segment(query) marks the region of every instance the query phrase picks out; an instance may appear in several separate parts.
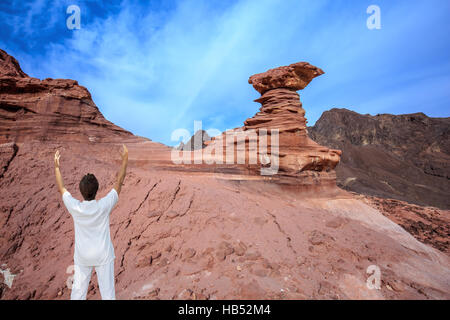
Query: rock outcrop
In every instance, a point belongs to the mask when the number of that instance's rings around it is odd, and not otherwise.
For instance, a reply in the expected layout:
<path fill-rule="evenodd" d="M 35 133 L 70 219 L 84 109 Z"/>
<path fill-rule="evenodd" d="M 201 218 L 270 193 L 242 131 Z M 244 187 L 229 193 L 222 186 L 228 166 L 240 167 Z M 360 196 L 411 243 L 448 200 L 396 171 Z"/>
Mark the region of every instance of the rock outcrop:
<path fill-rule="evenodd" d="M 78 85 L 77 81 L 65 79 L 49 79 L 41 80 L 27 76 L 21 69 L 17 61 L 4 51 L 0 49 L 0 144 L 10 141 L 19 142 L 32 139 L 43 141 L 50 140 L 94 142 L 103 141 L 117 141 L 129 137 L 133 137 L 131 133 L 111 123 L 104 118 L 93 101 L 89 92 L 85 87 Z M 108 135 L 104 134 L 106 128 Z"/>
<path fill-rule="evenodd" d="M 249 78 L 249 82 L 262 96 L 254 101 L 262 104 L 259 112 L 244 122 L 244 130 L 256 130 L 265 129 L 269 130 L 274 129 L 279 131 L 279 141 L 280 171 L 292 174 L 297 174 L 307 170 L 322 172 L 333 170 L 339 162 L 341 151 L 321 146 L 310 139 L 307 134 L 305 112 L 300 101 L 300 97 L 296 91 L 304 89 L 315 77 L 325 74 L 322 70 L 305 62 L 300 62 L 289 66 L 276 68 L 263 73 L 254 75 Z"/>
<path fill-rule="evenodd" d="M 418 240 L 424 243 L 428 244 L 450 256 L 450 210 L 444 210 L 433 207 L 425 207 L 412 204 L 403 201 L 392 199 L 386 199 L 370 196 L 358 195 L 371 206 L 378 210 L 390 219 L 401 226 Z"/>
<path fill-rule="evenodd" d="M 285 88 L 294 91 L 302 90 L 316 77 L 325 73 L 318 67 L 313 66 L 306 62 L 300 62 L 285 66 L 271 69 L 266 72 L 254 75 L 249 78 L 249 83 L 253 85 L 256 90 L 262 95 L 267 91 L 280 88 Z"/>
<path fill-rule="evenodd" d="M 244 181 L 248 176 L 252 179 L 256 176 L 262 176 L 264 180 L 269 176 L 271 181 L 287 185 L 306 186 L 310 187 L 321 186 L 335 186 L 336 181 L 334 169 L 340 159 L 341 151 L 321 146 L 309 138 L 307 134 L 305 112 L 300 101 L 299 95 L 296 91 L 304 88 L 316 77 L 323 74 L 322 70 L 305 62 L 302 62 L 269 70 L 263 73 L 254 75 L 249 78 L 249 82 L 262 96 L 254 101 L 262 105 L 259 112 L 244 122 L 244 126 L 226 132 L 222 135 L 214 138 L 207 146 L 202 156 L 219 163 L 228 156 L 212 151 L 219 146 L 219 151 L 233 149 L 231 153 L 235 163 L 241 164 L 232 168 L 228 166 L 225 170 L 238 174 Z M 216 168 L 221 171 L 221 164 Z"/>
<path fill-rule="evenodd" d="M 334 109 L 324 112 L 313 127 L 308 128 L 311 138 L 322 145 L 343 150 L 342 162 L 336 167 L 338 185 L 348 190 L 379 197 L 392 198 L 422 205 L 432 206 L 446 209 L 450 209 L 450 199 L 448 190 L 450 190 L 450 118 L 431 118 L 422 113 L 400 115 L 380 114 L 375 116 L 367 115 L 362 115 L 346 109 Z"/>
<path fill-rule="evenodd" d="M 211 139 L 211 138 L 205 130 L 199 130 L 185 143 L 181 142 L 177 149 L 186 151 L 190 151 L 199 150 L 205 148 L 207 144 Z"/>
<path fill-rule="evenodd" d="M 6 143 L 0 144 L 0 178 L 2 178 L 4 173 L 8 170 L 9 165 L 12 161 L 16 155 L 18 150 L 18 147 L 15 143 L 11 142 L 10 143 Z"/>
<path fill-rule="evenodd" d="M 0 75 L 3 76 L 14 77 L 18 78 L 23 77 L 28 77 L 28 75 L 23 72 L 17 60 L 13 57 L 7 54 L 4 50 L 0 49 Z"/>

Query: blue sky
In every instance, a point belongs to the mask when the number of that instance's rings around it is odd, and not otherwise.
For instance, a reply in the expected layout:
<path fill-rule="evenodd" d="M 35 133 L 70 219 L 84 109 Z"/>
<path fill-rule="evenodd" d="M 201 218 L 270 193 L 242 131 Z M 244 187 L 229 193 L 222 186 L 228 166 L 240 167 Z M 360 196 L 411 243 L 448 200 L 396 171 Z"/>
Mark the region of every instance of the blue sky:
<path fill-rule="evenodd" d="M 171 132 L 180 127 L 193 132 L 193 120 L 202 120 L 204 129 L 215 128 L 221 131 L 241 126 L 244 120 L 257 112 L 260 106 L 252 101 L 260 96 L 247 82 L 249 76 L 277 66 L 306 61 L 323 69 L 326 74 L 314 80 L 305 90 L 299 92 L 310 125 L 314 124 L 323 111 L 336 107 L 345 107 L 364 114 L 422 112 L 435 117 L 448 117 L 450 108 L 450 23 L 448 19 L 450 0 L 309 0 L 268 0 L 104 1 L 2 1 L 0 5 L 0 47 L 17 58 L 25 72 L 37 78 L 68 78 L 77 80 L 90 91 L 96 104 L 107 119 L 136 134 L 171 145 L 177 143 L 170 140 Z M 366 8 L 373 3 L 381 8 L 381 30 L 368 30 Z M 74 4 L 81 8 L 81 30 L 67 30 L 67 7 Z"/>

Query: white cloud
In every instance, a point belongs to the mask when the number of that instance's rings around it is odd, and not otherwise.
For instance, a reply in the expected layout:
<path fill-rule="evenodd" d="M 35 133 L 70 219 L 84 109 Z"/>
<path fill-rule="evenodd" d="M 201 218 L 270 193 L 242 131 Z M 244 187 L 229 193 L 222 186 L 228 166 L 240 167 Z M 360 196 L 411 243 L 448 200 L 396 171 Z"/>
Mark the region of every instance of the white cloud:
<path fill-rule="evenodd" d="M 430 68 L 438 68 L 440 63 L 421 59 L 437 55 L 445 40 L 438 31 L 433 33 L 434 39 L 422 38 L 420 44 L 409 34 L 434 31 L 433 23 L 447 19 L 440 8 L 423 4 L 413 6 L 408 2 L 379 1 L 382 12 L 382 30 L 369 32 L 365 23 L 367 17 L 365 5 L 327 0 L 307 1 L 240 0 L 225 5 L 223 1 L 188 0 L 176 2 L 176 6 L 170 9 L 147 6 L 139 2 L 124 1 L 107 14 L 96 15 L 88 2 L 79 2 L 82 17 L 81 30 L 72 31 L 70 38 L 56 39 L 47 45 L 44 53 L 20 52 L 21 64 L 30 75 L 76 79 L 90 90 L 97 105 L 109 120 L 137 134 L 169 144 L 172 130 L 182 127 L 192 131 L 193 120 L 202 120 L 205 128 L 215 127 L 221 130 L 239 126 L 260 107 L 252 100 L 260 95 L 246 82 L 249 76 L 277 66 L 303 61 L 308 61 L 324 69 L 326 74 L 314 80 L 301 94 L 310 122 L 314 123 L 323 111 L 332 107 L 354 107 L 361 111 L 367 108 L 373 113 L 389 107 L 391 112 L 406 108 L 394 107 L 394 103 L 406 105 L 417 87 L 412 75 L 434 75 Z M 30 3 L 20 16 L 10 16 L 6 23 L 15 24 L 15 29 L 33 33 L 32 39 L 39 40 L 39 33 L 65 23 L 64 6 L 69 2 L 60 2 L 50 8 L 51 2 L 37 0 Z M 437 89 L 435 102 L 450 98 Z M 403 48 L 417 50 L 417 55 L 398 52 Z M 392 89 L 399 82 L 403 88 L 394 94 Z M 417 19 L 427 11 L 429 19 Z M 36 25 L 45 25 L 44 29 L 36 29 Z M 50 16 L 43 15 L 48 9 Z"/>

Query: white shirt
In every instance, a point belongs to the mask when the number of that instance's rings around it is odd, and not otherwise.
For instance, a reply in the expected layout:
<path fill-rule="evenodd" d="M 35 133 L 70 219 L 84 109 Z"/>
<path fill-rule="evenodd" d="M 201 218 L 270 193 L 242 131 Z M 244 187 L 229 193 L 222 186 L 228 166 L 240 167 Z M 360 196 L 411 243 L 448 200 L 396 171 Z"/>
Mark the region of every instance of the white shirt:
<path fill-rule="evenodd" d="M 115 189 L 112 189 L 105 197 L 99 200 L 83 201 L 81 202 L 72 197 L 68 191 L 64 192 L 62 198 L 67 209 L 73 217 L 75 232 L 74 264 L 82 266 L 98 266 L 106 264 L 110 262 L 115 258 L 113 245 L 110 236 L 110 221 L 109 219 L 111 211 L 118 200 L 118 195 Z"/>

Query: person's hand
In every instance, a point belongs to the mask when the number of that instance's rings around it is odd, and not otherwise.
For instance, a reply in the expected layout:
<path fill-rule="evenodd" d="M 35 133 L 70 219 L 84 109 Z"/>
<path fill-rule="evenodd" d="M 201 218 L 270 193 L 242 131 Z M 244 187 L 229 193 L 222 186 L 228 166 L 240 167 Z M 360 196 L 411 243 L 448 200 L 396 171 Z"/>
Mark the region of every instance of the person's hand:
<path fill-rule="evenodd" d="M 127 161 L 128 159 L 128 151 L 127 147 L 123 144 L 122 146 L 123 146 L 122 150 L 120 152 L 120 156 L 121 154 L 122 161 Z"/>
<path fill-rule="evenodd" d="M 128 163 L 128 151 L 127 147 L 123 144 L 120 153 L 122 159 L 122 163 L 119 171 L 117 175 L 117 180 L 115 185 L 114 188 L 116 190 L 117 194 L 120 194 L 122 185 L 126 174 L 126 171 Z"/>
<path fill-rule="evenodd" d="M 59 150 L 57 150 L 54 156 L 54 158 L 55 168 L 59 168 L 60 164 L 59 162 L 60 158 L 60 155 Z"/>

